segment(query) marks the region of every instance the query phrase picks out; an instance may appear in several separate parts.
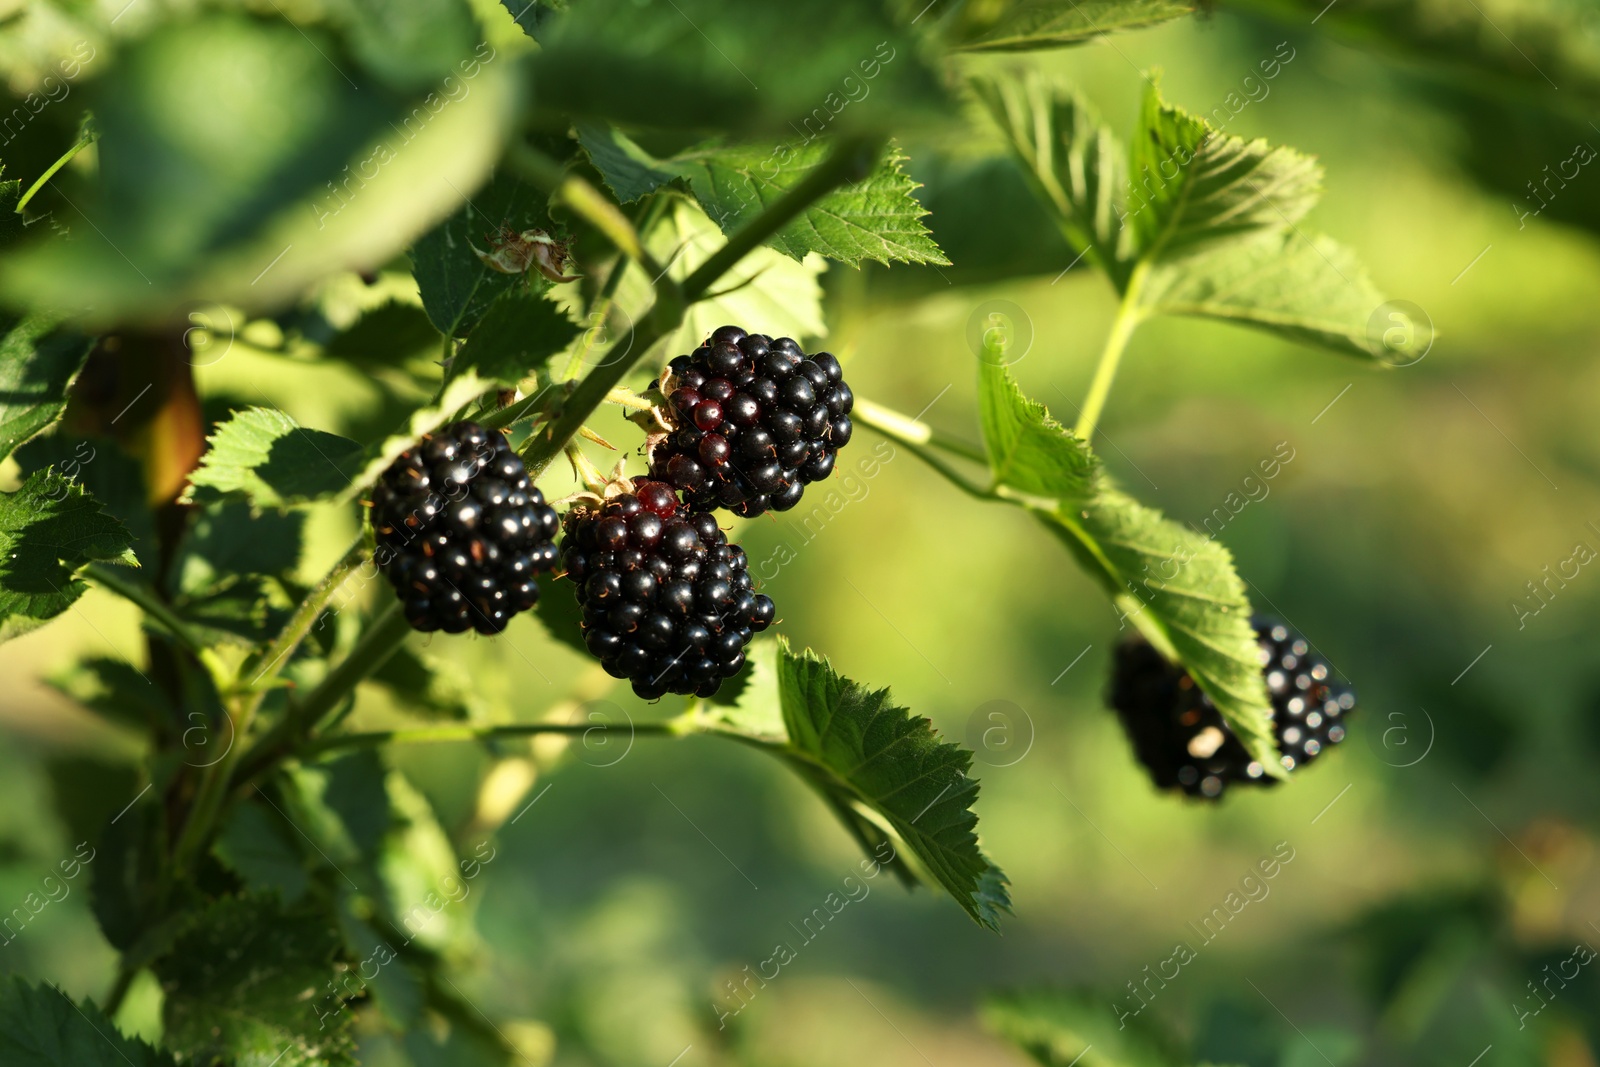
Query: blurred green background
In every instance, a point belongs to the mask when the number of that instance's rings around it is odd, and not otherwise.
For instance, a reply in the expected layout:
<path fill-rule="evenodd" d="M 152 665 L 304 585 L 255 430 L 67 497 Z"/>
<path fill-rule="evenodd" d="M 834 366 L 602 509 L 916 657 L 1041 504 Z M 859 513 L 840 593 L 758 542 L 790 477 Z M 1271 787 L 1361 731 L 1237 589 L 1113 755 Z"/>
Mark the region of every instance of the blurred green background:
<path fill-rule="evenodd" d="M 1025 62 L 1083 90 L 1118 131 L 1132 128 L 1145 69 L 1159 68 L 1168 99 L 1205 114 L 1286 41 L 1295 57 L 1228 129 L 1315 153 L 1327 167 L 1327 191 L 1312 223 L 1358 251 L 1382 291 L 1423 308 L 1439 334 L 1425 360 L 1400 369 L 1376 367 L 1210 322 L 1161 319 L 1137 335 L 1103 421 L 1099 449 L 1125 488 L 1196 526 L 1286 441 L 1294 459 L 1224 530 L 1257 608 L 1289 620 L 1357 687 L 1361 706 L 1347 742 L 1282 788 L 1234 791 L 1214 807 L 1153 793 L 1102 700 L 1118 620 L 1099 591 L 1025 514 L 971 503 L 901 450 L 873 478 L 840 483 L 851 501 L 820 529 L 781 515 L 740 524 L 751 561 L 790 557 L 766 583 L 790 640 L 825 651 L 843 674 L 882 686 L 956 740 L 982 735 L 991 701 L 1014 704 L 1013 732 L 978 750 L 983 846 L 1010 875 L 1016 914 L 998 938 L 972 925 L 948 899 L 878 878 L 719 1030 L 730 989 L 856 868 L 858 851 L 812 794 L 762 755 L 703 738 L 561 757 L 560 746 L 402 748 L 393 755 L 471 852 L 475 812 L 490 801 L 521 815 L 493 835 L 496 855 L 458 908 L 475 915 L 481 944 L 461 988 L 493 1017 L 531 1020 L 518 1037 L 564 1064 L 1022 1064 L 1024 1055 L 984 1031 L 977 1008 L 987 990 L 1042 984 L 1088 986 L 1121 1001 L 1182 940 L 1199 951 L 1148 1007 L 1215 1063 L 1595 1064 L 1600 1061 L 1600 976 L 1589 966 L 1521 1028 L 1535 986 L 1581 942 L 1599 946 L 1600 571 L 1590 565 L 1536 601 L 1528 589 L 1583 545 L 1600 550 L 1600 251 L 1592 228 L 1600 171 L 1586 166 L 1561 194 L 1567 217 L 1518 220 L 1531 203 L 1515 191 L 1571 152 L 1565 140 L 1535 136 L 1533 114 L 1577 127 L 1571 114 L 1484 103 L 1488 73 L 1440 80 L 1410 62 L 1262 4 L 1222 10 Z M 828 341 L 857 392 L 976 441 L 971 319 L 988 300 L 1013 302 L 1032 326 L 1032 345 L 1015 369 L 1025 389 L 1070 420 L 1116 308 L 1102 277 L 1060 265 L 984 285 L 905 267 L 826 277 Z M 0 902 L 23 898 L 76 842 L 54 809 L 47 757 L 127 758 L 128 743 L 42 684 L 79 655 L 141 655 L 133 609 L 96 591 L 50 627 L 0 647 Z M 195 372 L 208 413 L 242 401 L 276 403 L 302 423 L 361 438 L 383 391 L 371 376 L 256 349 L 242 340 Z M 618 688 L 600 693 L 588 664 L 524 617 L 498 640 L 436 639 L 431 649 L 476 673 L 492 716 L 533 720 L 580 696 L 604 695 L 639 720 L 661 715 Z M 72 995 L 100 995 L 115 965 L 78 887 L 0 951 L 0 968 L 58 981 Z M 1191 928 L 1285 841 L 1294 858 L 1211 944 Z M 313 514 L 302 578 L 318 576 L 355 532 L 349 514 Z M 933 157 L 994 149 L 995 145 L 905 142 L 942 241 L 940 210 Z M 1576 4 L 1553 18 L 1571 54 L 1600 52 L 1600 15 Z M 374 1029 L 362 1038 L 367 1063 L 400 1063 L 401 1048 Z M 149 1031 L 154 994 L 137 988 L 120 1021 Z M 354 721 L 385 722 L 394 712 L 373 689 Z M 844 459 L 862 459 L 882 440 L 861 431 Z M 22 142 L 7 174 L 41 169 Z M 1516 3 L 1491 8 L 1515 27 Z"/>

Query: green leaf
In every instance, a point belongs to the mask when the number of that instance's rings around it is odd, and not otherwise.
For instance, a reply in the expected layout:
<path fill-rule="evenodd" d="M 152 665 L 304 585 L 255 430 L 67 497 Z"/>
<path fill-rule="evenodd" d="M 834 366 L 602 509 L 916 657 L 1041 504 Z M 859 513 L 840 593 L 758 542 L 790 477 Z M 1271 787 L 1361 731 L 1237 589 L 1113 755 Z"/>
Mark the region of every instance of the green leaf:
<path fill-rule="evenodd" d="M 387 262 L 461 203 L 488 175 L 520 108 L 522 79 L 510 57 L 491 62 L 461 55 L 449 87 L 433 81 L 413 92 L 398 91 L 353 63 L 325 23 L 299 26 L 277 19 L 215 12 L 157 23 L 117 50 L 116 62 L 84 88 L 102 134 L 96 146 L 100 165 L 73 210 L 56 215 L 74 239 L 65 241 L 45 231 L 0 259 L 0 289 L 15 303 L 82 309 L 97 321 L 169 321 L 201 303 L 220 303 L 255 311 L 291 303 L 331 270 L 375 268 Z M 453 32 L 423 43 L 442 46 Z M 370 24 L 379 33 L 390 12 Z M 397 65 L 416 59 L 396 54 Z"/>
<path fill-rule="evenodd" d="M 47 681 L 51 687 L 86 708 L 120 725 L 143 732 L 151 729 L 153 723 L 177 724 L 178 720 L 176 710 L 161 689 L 129 662 L 108 658 L 92 658 L 80 661 L 50 676 Z"/>
<path fill-rule="evenodd" d="M 621 204 L 632 203 L 663 185 L 681 177 L 680 172 L 668 161 L 657 160 L 623 133 L 606 122 L 579 122 L 574 125 L 575 136 L 593 164 Z"/>
<path fill-rule="evenodd" d="M 80 437 L 67 433 L 59 426 L 52 431 L 34 438 L 18 448 L 14 455 L 23 477 L 52 468 L 60 475 L 76 482 L 102 505 L 103 510 L 123 523 L 130 536 L 132 549 L 137 554 L 152 555 L 155 551 L 155 520 L 152 513 L 142 464 L 109 437 Z"/>
<path fill-rule="evenodd" d="M 547 214 L 548 195 L 505 173 L 498 173 L 486 187 L 475 191 L 450 216 L 416 242 L 410 255 L 426 313 L 441 334 L 459 338 L 467 335 L 499 295 L 524 281 L 526 276 L 503 273 L 486 264 L 478 253 L 492 253 L 493 240 L 502 227 L 514 234 L 535 230 L 550 231 L 555 229 Z"/>
<path fill-rule="evenodd" d="M 304 895 L 310 884 L 297 833 L 279 813 L 257 804 L 238 804 L 222 828 L 212 850 L 219 860 L 242 879 L 247 890 L 253 893 L 275 893 L 285 905 L 293 905 Z"/>
<path fill-rule="evenodd" d="M 920 220 L 927 213 L 912 195 L 917 186 L 902 170 L 903 155 L 892 149 L 863 180 L 837 188 L 820 198 L 766 242 L 798 261 L 811 251 L 856 268 L 863 261 L 949 264 Z M 791 152 L 776 153 L 769 147 L 721 148 L 686 154 L 677 159 L 699 203 L 726 234 L 739 228 L 800 182 L 829 156 L 830 145 L 818 140 Z"/>
<path fill-rule="evenodd" d="M 1136 305 L 1140 317 L 1158 313 L 1198 315 L 1269 330 L 1285 337 L 1359 355 L 1382 354 L 1368 338 L 1368 321 L 1384 300 L 1353 255 L 1325 237 L 1303 235 L 1298 225 L 1320 196 L 1321 169 L 1312 159 L 1295 151 L 1227 135 L 1162 100 L 1153 85 L 1147 91 L 1126 170 L 1110 131 L 1075 97 L 1049 91 L 1036 80 L 977 79 L 973 84 L 1068 241 Z"/>
<path fill-rule="evenodd" d="M 306 516 L 300 512 L 257 511 L 244 501 L 226 498 L 198 509 L 180 545 L 175 590 L 196 596 L 240 575 L 255 575 L 281 578 L 291 574 L 298 566 L 303 546 Z"/>
<path fill-rule="evenodd" d="M 946 38 L 956 51 L 1021 51 L 1082 43 L 1111 32 L 1138 29 L 1192 14 L 1199 5 L 1191 0 L 1003 0 L 999 3 L 974 4 L 963 7 L 945 29 Z"/>
<path fill-rule="evenodd" d="M 951 261 L 950 267 L 917 266 L 867 267 L 868 299 L 898 299 L 950 292 L 951 286 L 989 286 L 1014 278 L 1044 275 L 1054 278 L 1075 265 L 1079 257 L 1030 185 L 1022 166 L 1010 152 L 973 157 L 958 148 L 946 153 L 924 149 L 907 163 L 912 178 L 919 183 L 918 201 L 927 208 L 931 239 Z"/>
<path fill-rule="evenodd" d="M 211 502 L 230 494 L 240 494 L 255 507 L 281 507 L 331 498 L 347 488 L 362 465 L 363 449 L 358 443 L 323 431 L 303 428 L 281 410 L 253 407 L 236 412 L 208 439 L 210 447 L 191 476 L 186 502 Z"/>
<path fill-rule="evenodd" d="M 970 810 L 980 788 L 968 775 L 972 753 L 938 738 L 929 721 L 891 703 L 888 690 L 870 691 L 834 672 L 826 660 L 807 650 L 797 655 L 780 639 L 776 669 L 782 716 L 788 740 L 784 750 L 803 776 L 837 807 L 859 811 L 861 819 L 879 818 L 908 848 L 933 881 L 947 890 L 978 924 L 997 930 L 1001 915 L 1011 910 L 1004 874 L 981 852 L 975 830 L 977 816 Z"/>
<path fill-rule="evenodd" d="M 137 566 L 126 529 L 115 519 L 103 513 L 99 504 L 76 484 L 49 470 L 30 475 L 16 493 L 0 494 L 0 641 L 67 611 L 87 587 L 77 576 L 79 569 L 90 562 L 101 561 Z"/>
<path fill-rule="evenodd" d="M 1110 996 L 1094 991 L 1038 990 L 992 995 L 984 1003 L 981 1014 L 986 1028 L 1016 1045 L 1044 1067 L 1068 1067 L 1076 1062 L 1081 1067 L 1178 1067 L 1186 1062 L 1173 1039 L 1139 1014 L 1137 1000 L 1131 1008 L 1121 1005 L 1132 996 L 1117 993 Z"/>
<path fill-rule="evenodd" d="M 774 133 L 798 142 L 826 133 L 898 130 L 938 115 L 949 103 L 939 77 L 909 33 L 897 26 L 882 3 L 841 4 L 823 0 L 802 0 L 780 5 L 750 4 L 729 0 L 676 0 L 669 4 L 640 4 L 627 0 L 589 0 L 552 19 L 534 66 L 535 93 L 541 107 L 583 119 L 607 119 L 626 126 Z M 794 39 L 797 26 L 805 28 L 806 54 L 803 62 L 776 62 L 774 43 Z"/>
<path fill-rule="evenodd" d="M 329 340 L 323 350 L 328 356 L 344 360 L 364 368 L 390 367 L 399 365 L 409 358 L 428 351 L 436 360 L 441 344 L 441 332 L 434 327 L 425 310 L 419 305 L 390 301 L 366 311 L 354 324 Z"/>
<path fill-rule="evenodd" d="M 580 331 L 553 303 L 527 290 L 511 289 L 501 294 L 490 306 L 470 335 L 452 364 L 451 374 L 469 370 L 476 371 L 482 378 L 514 386 L 568 346 Z"/>
<path fill-rule="evenodd" d="M 11 1067 L 177 1067 L 173 1056 L 138 1039 L 124 1036 L 92 1001 L 76 1002 L 54 986 L 34 986 L 17 974 L 0 978 L 0 1061 Z"/>
<path fill-rule="evenodd" d="M 437 953 L 470 949 L 474 936 L 469 913 L 446 896 L 464 873 L 447 836 L 428 802 L 401 772 L 386 768 L 378 754 L 369 750 L 301 768 L 294 775 L 296 786 L 288 813 L 297 825 L 317 842 L 318 856 L 354 882 L 387 927 L 405 936 L 404 945 Z"/>
<path fill-rule="evenodd" d="M 342 1067 L 355 1064 L 349 1026 L 352 1016 L 329 988 L 338 974 L 341 939 L 327 916 L 310 908 L 287 909 L 273 898 L 253 895 L 216 900 L 199 913 L 154 968 L 165 992 L 164 1013 L 166 1042 L 190 1061 L 210 1063 L 213 1059 L 243 1067 Z"/>
<path fill-rule="evenodd" d="M 1283 336 L 1360 356 L 1375 355 L 1369 329 L 1370 316 L 1384 301 L 1355 254 L 1327 237 L 1306 238 L 1292 232 L 1270 231 L 1254 238 L 1229 243 L 1160 265 L 1151 271 L 1141 292 L 1141 306 L 1160 313 L 1206 317 L 1270 329 Z"/>
<path fill-rule="evenodd" d="M 1320 198 L 1322 171 L 1314 159 L 1289 148 L 1269 146 L 1264 140 L 1247 141 L 1212 128 L 1207 122 L 1163 101 L 1154 84 L 1148 86 L 1131 152 L 1129 174 L 1133 189 L 1125 208 L 1132 220 L 1137 250 L 1145 258 L 1169 257 L 1198 245 L 1266 231 L 1276 232 L 1297 224 Z"/>
<path fill-rule="evenodd" d="M 783 716 L 777 674 L 779 643 L 776 637 L 761 637 L 752 642 L 745 651 L 749 669 L 742 673 L 748 680 L 733 700 L 722 699 L 726 685 L 703 705 L 706 720 L 712 729 L 781 744 L 788 738 Z"/>
<path fill-rule="evenodd" d="M 0 460 L 59 419 L 66 405 L 66 389 L 85 362 L 93 343 L 92 339 L 57 327 L 58 319 L 48 315 L 35 313 L 24 316 L 0 315 Z M 6 207 L 0 203 L 0 214 Z"/>
<path fill-rule="evenodd" d="M 1228 551 L 1218 542 L 1199 535 L 1116 490 L 1090 448 L 1053 419 L 1043 405 L 1025 397 L 1007 368 L 985 361 L 980 372 L 980 410 L 998 491 L 1038 517 L 1122 606 L 1125 615 L 1167 656 L 1182 664 L 1210 698 L 1246 748 L 1271 776 L 1284 777 L 1271 727 L 1271 710 L 1260 667 L 1249 602 Z"/>
<path fill-rule="evenodd" d="M 1072 94 L 1053 93 L 1038 79 L 977 79 L 971 84 L 1008 140 L 1038 198 L 1050 208 L 1062 233 L 1077 251 L 1124 288 L 1129 270 L 1123 248 L 1122 221 L 1127 172 L 1119 143 L 1084 100 Z"/>
<path fill-rule="evenodd" d="M 1100 466 L 1088 448 L 1051 417 L 1045 405 L 1025 396 L 1009 372 L 999 365 L 984 360 L 979 396 L 981 423 L 995 483 L 1034 496 L 1061 499 L 1085 499 L 1095 491 Z"/>
<path fill-rule="evenodd" d="M 710 144 L 658 161 L 622 134 L 597 123 L 579 126 L 580 138 L 596 167 L 624 203 L 633 200 L 670 181 L 682 179 L 706 213 L 727 234 L 739 228 L 800 182 L 829 156 L 831 145 L 823 139 L 793 146 Z M 904 155 L 892 148 L 863 180 L 827 192 L 765 243 L 800 261 L 810 251 L 858 268 L 862 261 L 949 264 L 921 221 L 927 213 L 912 194 L 918 186 L 903 170 Z"/>

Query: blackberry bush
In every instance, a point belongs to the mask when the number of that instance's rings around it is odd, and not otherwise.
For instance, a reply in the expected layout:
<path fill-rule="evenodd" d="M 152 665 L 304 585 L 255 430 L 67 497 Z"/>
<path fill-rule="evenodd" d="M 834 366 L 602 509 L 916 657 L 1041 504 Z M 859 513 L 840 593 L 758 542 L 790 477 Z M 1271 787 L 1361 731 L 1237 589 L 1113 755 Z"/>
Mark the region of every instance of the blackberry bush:
<path fill-rule="evenodd" d="M 1191 796 L 1217 798 L 1229 783 L 1276 784 L 1251 757 L 1212 702 L 1183 667 L 1171 663 L 1141 637 L 1134 635 L 1117 646 L 1109 700 L 1124 725 L 1136 754 L 1159 788 L 1180 788 Z M 1356 706 L 1352 688 L 1333 676 L 1325 660 L 1311 652 L 1305 639 L 1279 622 L 1260 618 L 1252 621 L 1258 637 L 1262 669 L 1272 706 L 1274 731 L 1282 765 L 1290 772 L 1315 760 L 1320 753 L 1345 738 L 1344 717 Z"/>
<path fill-rule="evenodd" d="M 1044 607 L 1113 625 L 1064 572 L 1081 568 L 1120 612 L 1190 636 L 1175 667 L 1137 644 L 1120 651 L 1117 701 L 1158 781 L 1205 796 L 1303 764 L 1336 738 L 1346 695 L 1285 631 L 1265 634 L 1272 696 L 1256 667 L 1248 588 L 1225 544 L 1295 451 L 1285 441 L 1194 527 L 1140 501 L 1103 461 L 1098 426 L 1146 322 L 1177 314 L 1402 366 L 1427 354 L 1426 314 L 1377 290 L 1355 251 L 1309 228 L 1322 179 L 1314 160 L 1169 104 L 1151 78 L 1125 132 L 1033 61 L 973 64 L 972 51 L 1054 50 L 1209 5 L 1102 0 L 1089 27 L 1058 3 L 516 3 L 392 0 L 328 5 L 136 4 L 137 32 L 120 32 L 116 4 L 11 4 L 0 26 L 0 89 L 27 126 L 0 179 L 0 508 L 0 644 L 72 612 L 90 627 L 109 596 L 140 617 L 137 642 L 32 638 L 7 661 L 23 748 L 0 742 L 0 759 L 43 767 L 7 795 L 28 847 L 0 848 L 1 942 L 86 995 L 0 980 L 0 1065 L 479 1063 L 569 1062 L 709 1056 L 765 1040 L 734 981 L 712 1006 L 631 1012 L 646 1041 L 582 1025 L 630 961 L 580 943 L 625 909 L 629 849 L 694 844 L 680 864 L 705 897 L 739 909 L 752 827 L 814 825 L 771 805 L 814 804 L 867 852 L 841 889 L 927 881 L 988 930 L 1009 911 L 1008 880 L 979 823 L 976 761 L 1044 783 L 1028 716 L 1002 698 L 971 712 L 964 746 L 934 728 L 960 711 L 941 692 L 1019 696 Z M 479 873 L 514 896 L 536 845 L 552 870 L 595 859 L 586 834 L 530 832 L 592 808 L 593 790 L 629 792 L 593 894 L 543 894 L 539 925 L 561 933 L 490 1018 L 463 992 L 508 962 L 465 950 L 510 947 L 528 913 L 457 906 Z M 636 764 L 595 779 L 565 763 L 694 736 L 683 762 L 726 742 L 806 783 L 808 798 L 694 766 L 695 798 Z M 1366 16 L 1325 0 L 1258 1 L 1230 42 L 1255 51 L 1270 17 L 1297 26 L 1272 60 L 1247 56 L 1263 87 L 1326 25 Z M 1116 416 L 1129 430 L 1142 409 L 1192 413 L 1184 438 L 1256 450 L 1191 372 L 1172 373 Z M 45 680 L 138 744 L 78 746 L 36 694 Z M 871 336 L 879 394 L 832 356 L 795 342 Z M 1017 1031 L 1066 1051 L 1071 1025 L 1109 1033 L 1099 993 L 1092 1008 Z M 1487 295 L 1509 259 L 1497 251 L 1430 271 Z M 855 662 L 892 664 L 927 705 L 829 663 L 847 641 Z M 785 639 L 755 577 L 794 614 L 804 597 L 811 648 Z M 469 647 L 415 631 L 499 633 L 531 606 L 514 639 Z M 121 961 L 79 952 L 91 910 Z M 1512 178 L 1576 163 L 1575 134 Z M 768 511 L 743 552 L 717 525 Z M 1403 19 L 1413 38 L 1445 40 L 1454 65 L 1474 34 L 1439 34 Z M 587 456 L 613 440 L 627 460 L 608 480 Z M 1051 281 L 1094 271 L 1109 285 L 1081 310 L 1084 286 Z M 1063 321 L 1100 318 L 1116 302 L 1101 346 Z M 801 53 L 772 46 L 792 25 L 814 27 Z M 33 916 L 76 876 L 79 904 Z M 1188 350 L 1173 324 L 1161 334 L 1171 366 Z M 1536 226 L 1593 199 L 1566 192 Z M 438 430 L 384 451 L 398 425 Z M 763 862 L 760 897 L 774 881 L 800 867 Z M 1255 363 L 1227 375 L 1228 391 L 1253 388 Z M 572 586 L 540 593 L 561 555 Z M 564 456 L 587 491 L 565 496 Z M 360 535 L 340 547 L 326 535 L 355 521 Z M 1578 68 L 1556 55 L 1564 99 Z M 24 807 L 50 794 L 58 818 Z M 160 1052 L 122 1036 L 160 1033 Z M 880 439 L 840 455 L 858 430 Z M 931 500 L 930 471 L 955 493 Z"/>
<path fill-rule="evenodd" d="M 532 608 L 538 599 L 536 573 L 554 568 L 559 518 L 530 480 L 523 463 L 502 435 L 470 421 L 461 421 L 442 428 L 400 455 L 383 474 L 373 493 L 371 520 L 378 544 L 377 560 L 402 603 L 406 620 L 418 631 L 500 633 L 514 615 Z"/>
<path fill-rule="evenodd" d="M 754 592 L 745 551 L 727 541 L 711 513 L 687 511 L 667 483 L 642 480 L 597 507 L 578 505 L 569 515 L 561 565 L 576 587 L 586 645 L 613 677 L 628 678 L 639 697 L 653 700 L 667 693 L 711 695 L 745 664 L 744 649 L 754 634 L 766 629 L 775 619 L 774 604 L 767 596 Z"/>
<path fill-rule="evenodd" d="M 651 475 L 676 487 L 692 510 L 704 511 L 722 507 L 744 517 L 790 509 L 798 503 L 807 484 L 826 478 L 833 471 L 838 451 L 851 440 L 853 396 L 836 358 L 825 351 L 808 357 L 790 337 L 773 338 L 725 324 L 691 354 L 673 359 L 661 387 L 668 400 L 664 417 L 673 429 L 651 449 Z"/>

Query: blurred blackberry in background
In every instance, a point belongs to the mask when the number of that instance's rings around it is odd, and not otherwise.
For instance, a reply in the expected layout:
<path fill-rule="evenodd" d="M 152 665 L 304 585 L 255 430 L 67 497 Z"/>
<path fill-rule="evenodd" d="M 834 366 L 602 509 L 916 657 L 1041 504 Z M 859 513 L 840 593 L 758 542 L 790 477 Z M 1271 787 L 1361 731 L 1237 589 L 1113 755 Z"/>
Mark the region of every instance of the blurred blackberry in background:
<path fill-rule="evenodd" d="M 806 484 L 825 478 L 832 472 L 838 451 L 851 439 L 853 397 L 837 360 L 825 351 L 808 358 L 794 340 L 749 333 L 732 325 L 719 327 L 694 353 L 672 359 L 662 390 L 668 391 L 665 417 L 674 430 L 651 449 L 651 476 L 679 489 L 691 511 L 708 511 L 721 506 L 741 516 L 788 510 L 798 504 Z"/>
<path fill-rule="evenodd" d="M 776 613 L 771 599 L 754 591 L 744 550 L 728 542 L 710 513 L 688 513 L 669 484 L 637 479 L 632 489 L 593 508 L 580 505 L 569 512 L 561 562 L 567 577 L 575 583 L 586 645 L 613 677 L 630 679 L 636 695 L 651 700 L 668 693 L 711 695 L 745 664 L 744 649 L 754 634 L 770 626 Z"/>
<path fill-rule="evenodd" d="M 466 421 L 440 428 L 403 453 L 385 470 L 374 491 L 370 518 L 377 540 L 376 561 L 400 597 L 407 622 L 420 631 L 500 633 L 514 615 L 533 607 L 538 597 L 535 572 L 554 568 L 557 553 L 553 542 L 559 528 L 558 516 L 530 480 L 524 466 L 503 435 Z"/>
<path fill-rule="evenodd" d="M 1116 648 L 1110 698 L 1138 756 L 1159 788 L 1179 788 L 1190 795 L 1215 799 L 1230 782 L 1264 785 L 1276 784 L 1251 757 L 1211 701 L 1183 668 L 1171 663 L 1136 633 Z M 1260 646 L 1262 668 L 1273 712 L 1273 723 L 1282 765 L 1291 771 L 1312 762 L 1323 750 L 1345 739 L 1344 717 L 1356 706 L 1352 688 L 1333 676 L 1326 661 L 1312 653 L 1305 639 L 1277 621 L 1258 617 L 1253 622 Z"/>

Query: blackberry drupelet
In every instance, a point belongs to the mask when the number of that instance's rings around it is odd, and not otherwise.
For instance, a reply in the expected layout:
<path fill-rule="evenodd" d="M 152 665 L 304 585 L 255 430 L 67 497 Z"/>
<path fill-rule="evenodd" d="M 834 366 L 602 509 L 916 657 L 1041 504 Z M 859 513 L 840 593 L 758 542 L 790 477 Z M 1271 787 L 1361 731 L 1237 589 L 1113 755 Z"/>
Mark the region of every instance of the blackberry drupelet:
<path fill-rule="evenodd" d="M 789 509 L 798 504 L 806 484 L 826 478 L 833 470 L 838 450 L 851 440 L 853 396 L 836 358 L 824 351 L 808 358 L 791 338 L 774 339 L 729 325 L 720 327 L 693 354 L 673 359 L 661 386 L 668 397 L 664 417 L 674 429 L 651 448 L 651 476 L 678 488 L 692 511 L 708 511 L 721 506 L 743 517 Z"/>
<path fill-rule="evenodd" d="M 744 648 L 754 633 L 767 629 L 775 615 L 772 599 L 754 592 L 744 551 L 728 542 L 710 513 L 688 513 L 669 484 L 638 479 L 631 489 L 596 507 L 576 506 L 568 516 L 561 564 L 576 587 L 586 645 L 613 677 L 630 679 L 637 695 L 652 700 L 669 692 L 710 696 L 745 664 Z"/>
<path fill-rule="evenodd" d="M 514 615 L 533 607 L 538 597 L 535 573 L 555 567 L 557 552 L 553 542 L 560 519 L 530 480 L 523 463 L 502 435 L 471 422 L 459 422 L 439 429 L 399 456 L 382 475 L 373 494 L 371 518 L 377 541 L 376 559 L 400 598 L 409 625 L 421 631 L 500 633 Z"/>
<path fill-rule="evenodd" d="M 1265 785 L 1276 784 L 1251 758 L 1211 701 L 1183 668 L 1169 662 L 1137 634 L 1117 647 L 1110 697 L 1138 756 L 1159 788 L 1180 788 L 1189 795 L 1215 799 L 1230 782 Z M 1258 636 L 1263 671 L 1273 711 L 1273 722 L 1282 765 L 1290 771 L 1311 762 L 1328 746 L 1339 743 L 1345 737 L 1344 717 L 1356 706 L 1352 688 L 1332 675 L 1327 662 L 1310 652 L 1308 642 L 1287 627 L 1270 619 L 1252 620 Z"/>

